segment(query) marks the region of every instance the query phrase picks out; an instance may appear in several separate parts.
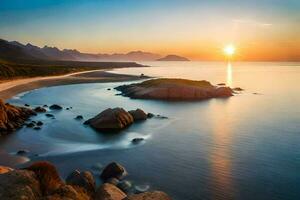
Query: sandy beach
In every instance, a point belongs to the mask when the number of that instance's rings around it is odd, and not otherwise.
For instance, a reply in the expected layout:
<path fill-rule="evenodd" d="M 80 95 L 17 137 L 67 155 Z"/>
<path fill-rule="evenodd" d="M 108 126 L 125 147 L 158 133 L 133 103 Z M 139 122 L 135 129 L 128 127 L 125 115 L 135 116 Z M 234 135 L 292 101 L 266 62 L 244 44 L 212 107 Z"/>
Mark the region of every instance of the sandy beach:
<path fill-rule="evenodd" d="M 124 81 L 137 80 L 142 79 L 138 76 L 127 75 L 121 74 L 116 74 L 107 72 L 102 69 L 100 70 L 96 70 L 80 72 L 57 76 L 40 77 L 28 78 L 13 80 L 0 83 L 0 99 L 6 100 L 20 93 L 28 91 L 39 88 L 46 87 L 72 84 L 89 83 L 115 82 Z"/>

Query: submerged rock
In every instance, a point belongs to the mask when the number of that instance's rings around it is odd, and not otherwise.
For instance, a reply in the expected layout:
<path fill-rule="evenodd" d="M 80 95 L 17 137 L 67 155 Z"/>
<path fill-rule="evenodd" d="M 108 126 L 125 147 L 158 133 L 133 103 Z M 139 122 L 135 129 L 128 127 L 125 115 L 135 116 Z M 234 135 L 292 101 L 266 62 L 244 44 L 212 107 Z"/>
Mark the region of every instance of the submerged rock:
<path fill-rule="evenodd" d="M 54 116 L 55 115 L 51 114 L 48 113 L 44 115 L 47 117 L 51 117 L 54 118 Z"/>
<path fill-rule="evenodd" d="M 207 81 L 195 81 L 184 79 L 151 79 L 153 80 L 148 80 L 141 83 L 137 83 L 128 85 L 123 85 L 115 88 L 116 90 L 121 91 L 122 95 L 132 98 L 143 99 L 171 100 L 200 100 L 212 98 L 224 97 L 228 97 L 233 96 L 233 92 L 231 88 L 227 87 L 218 87 L 213 85 Z"/>
<path fill-rule="evenodd" d="M 60 105 L 54 104 L 49 107 L 51 110 L 62 110 L 63 109 Z"/>
<path fill-rule="evenodd" d="M 107 180 L 111 178 L 115 178 L 120 179 L 125 176 L 127 175 L 127 173 L 124 167 L 118 163 L 114 162 L 111 163 L 105 167 L 101 174 L 101 178 L 104 180 Z"/>
<path fill-rule="evenodd" d="M 20 150 L 16 153 L 19 155 L 24 155 L 30 152 L 27 150 Z"/>
<path fill-rule="evenodd" d="M 130 125 L 134 122 L 132 115 L 123 109 L 121 108 L 113 108 L 115 109 L 108 108 L 93 118 L 92 118 L 88 120 L 83 124 L 88 124 L 93 128 L 99 131 L 114 131 L 123 129 Z"/>

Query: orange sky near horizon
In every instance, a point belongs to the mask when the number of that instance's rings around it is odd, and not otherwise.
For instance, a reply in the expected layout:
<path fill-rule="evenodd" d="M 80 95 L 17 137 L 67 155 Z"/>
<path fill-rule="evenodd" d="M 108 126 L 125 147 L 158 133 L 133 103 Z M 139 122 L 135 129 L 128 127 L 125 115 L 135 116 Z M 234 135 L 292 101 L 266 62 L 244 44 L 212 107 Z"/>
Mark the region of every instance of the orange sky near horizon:
<path fill-rule="evenodd" d="M 8 40 L 14 40 L 24 43 L 29 43 L 40 46 L 55 46 L 61 49 L 76 49 L 82 52 L 91 53 L 125 53 L 137 50 L 161 54 L 161 55 L 174 54 L 187 57 L 192 60 L 226 60 L 223 49 L 227 44 L 233 44 L 236 48 L 236 54 L 231 58 L 235 60 L 256 61 L 300 61 L 300 0 L 284 0 L 245 1 L 223 0 L 213 1 L 189 0 L 185 1 L 173 0 L 160 1 L 156 0 L 137 1 L 133 0 L 119 1 L 121 0 L 101 1 L 92 0 L 86 1 L 75 1 L 63 0 L 56 2 L 50 0 L 38 1 L 4 1 L 0 6 L 0 25 L 1 29 L 0 38 Z"/>

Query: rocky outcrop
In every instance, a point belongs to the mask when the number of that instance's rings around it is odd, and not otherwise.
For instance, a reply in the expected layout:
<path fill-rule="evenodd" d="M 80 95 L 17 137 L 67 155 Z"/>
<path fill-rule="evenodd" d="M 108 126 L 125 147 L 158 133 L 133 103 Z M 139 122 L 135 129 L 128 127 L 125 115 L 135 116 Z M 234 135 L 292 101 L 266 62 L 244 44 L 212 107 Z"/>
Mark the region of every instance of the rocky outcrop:
<path fill-rule="evenodd" d="M 116 87 L 115 89 L 121 92 L 122 95 L 132 98 L 143 99 L 171 100 L 182 100 L 180 101 L 189 100 L 200 100 L 214 98 L 224 97 L 228 97 L 233 96 L 233 91 L 230 87 L 216 86 L 212 85 L 209 81 L 195 81 L 183 79 L 151 79 L 153 80 L 148 80 L 141 83 L 137 83 L 128 85 L 124 85 Z"/>
<path fill-rule="evenodd" d="M 9 168 L 6 172 L 0 175 L 0 199 L 3 200 L 19 199 L 34 200 L 62 200 L 60 199 L 73 200 L 122 200 L 126 199 L 133 200 L 171 200 L 165 193 L 157 191 L 151 192 L 147 192 L 128 196 L 125 192 L 127 187 L 131 187 L 131 183 L 127 181 L 119 181 L 115 178 L 107 179 L 109 180 L 116 179 L 115 184 L 105 183 L 101 185 L 96 189 L 95 182 L 93 175 L 89 171 L 81 172 L 76 170 L 67 177 L 66 182 L 61 180 L 55 166 L 48 162 L 38 162 L 22 169 L 16 169 L 14 170 Z M 125 168 L 120 165 L 115 163 L 112 163 L 104 169 L 103 173 L 108 174 L 108 177 L 119 177 L 120 174 L 125 172 Z M 1 170 L 4 167 L 0 167 Z"/>
<path fill-rule="evenodd" d="M 134 122 L 134 120 L 131 114 L 126 111 L 122 108 L 113 108 L 115 109 L 108 108 L 93 118 L 90 119 L 85 122 L 85 124 L 88 124 L 93 128 L 99 131 L 114 131 L 123 129 L 130 125 Z"/>
<path fill-rule="evenodd" d="M 36 113 L 30 109 L 29 108 L 21 107 L 14 106 L 7 103 L 5 104 L 1 99 L 0 102 L 0 136 L 4 134 L 7 134 L 12 132 L 19 128 L 21 128 L 25 123 L 25 121 L 33 115 L 36 115 Z"/>
<path fill-rule="evenodd" d="M 17 199 L 23 199 L 34 200 L 39 199 L 42 195 L 42 193 L 40 189 L 40 184 L 38 179 L 34 172 L 26 170 L 14 170 L 7 173 L 1 174 L 0 175 L 0 199 L 2 200 Z"/>

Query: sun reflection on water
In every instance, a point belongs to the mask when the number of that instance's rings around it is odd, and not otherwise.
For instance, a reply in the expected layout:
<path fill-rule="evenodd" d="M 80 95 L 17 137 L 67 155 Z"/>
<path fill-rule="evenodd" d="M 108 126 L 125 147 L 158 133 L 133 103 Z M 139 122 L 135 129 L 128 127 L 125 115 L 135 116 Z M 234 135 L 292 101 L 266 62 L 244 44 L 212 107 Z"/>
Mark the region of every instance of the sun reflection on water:
<path fill-rule="evenodd" d="M 231 62 L 228 62 L 227 67 L 227 86 L 232 87 L 233 83 L 232 72 L 232 66 Z"/>

